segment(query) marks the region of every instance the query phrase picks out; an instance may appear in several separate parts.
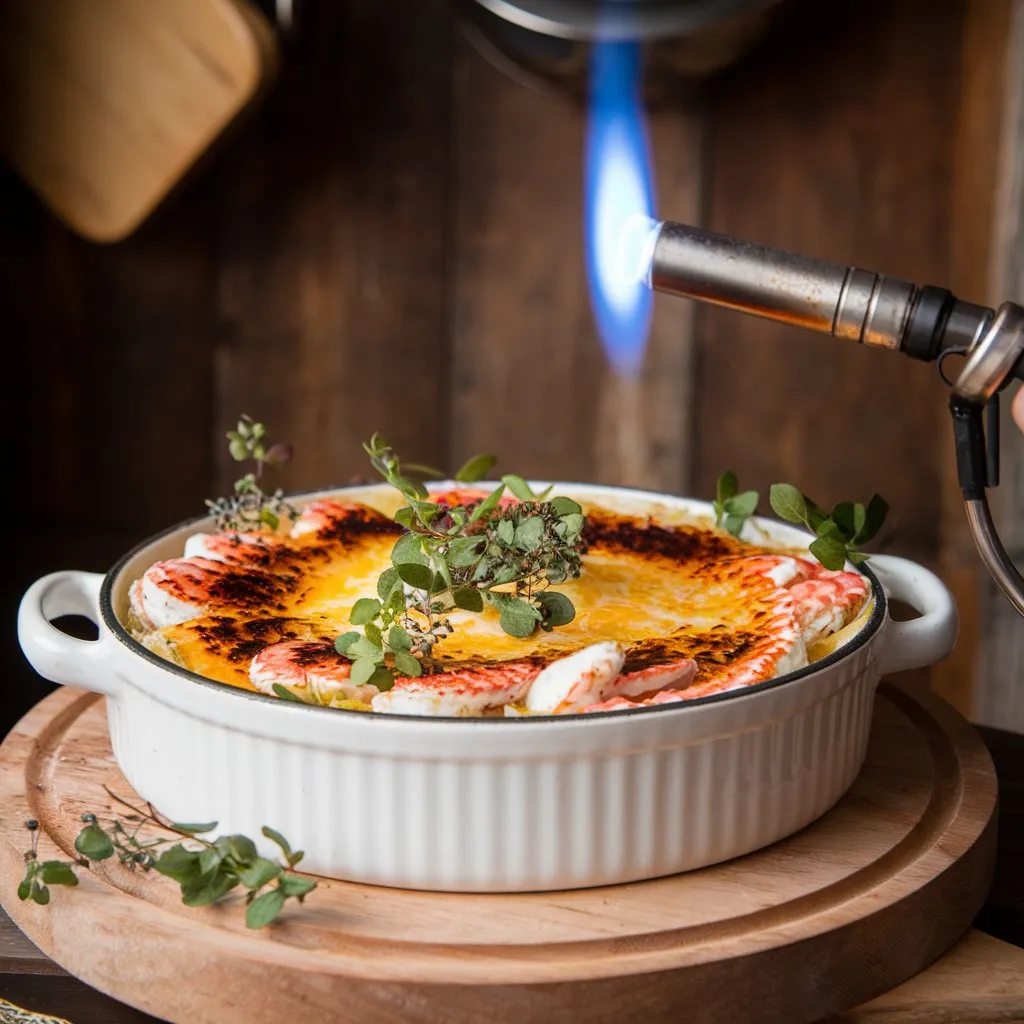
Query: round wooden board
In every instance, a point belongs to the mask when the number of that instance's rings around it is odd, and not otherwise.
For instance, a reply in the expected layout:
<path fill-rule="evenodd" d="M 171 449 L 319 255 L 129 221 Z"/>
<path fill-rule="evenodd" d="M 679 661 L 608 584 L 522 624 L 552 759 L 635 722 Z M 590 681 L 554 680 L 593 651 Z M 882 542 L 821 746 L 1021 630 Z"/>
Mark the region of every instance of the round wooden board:
<path fill-rule="evenodd" d="M 77 977 L 125 1002 L 176 1023 L 255 1021 L 462 1024 L 529 1022 L 812 1021 L 875 996 L 917 973 L 949 948 L 968 927 L 987 894 L 995 852 L 996 777 L 988 753 L 973 729 L 941 700 L 882 684 L 876 704 L 872 741 L 864 770 L 846 797 L 819 822 L 773 847 L 723 865 L 651 882 L 562 893 L 499 895 L 437 894 L 324 881 L 302 906 L 293 906 L 270 930 L 246 931 L 240 898 L 200 910 L 185 908 L 173 881 L 106 863 L 74 889 L 55 888 L 46 908 L 17 900 L 29 816 L 42 822 L 41 857 L 70 851 L 84 810 L 106 815 L 113 805 L 103 786 L 131 800 L 135 796 L 112 760 L 103 699 L 68 688 L 54 693 L 30 712 L 0 746 L 0 904 L 42 950 Z M 344 808 L 344 780 L 339 780 L 339 807 Z"/>

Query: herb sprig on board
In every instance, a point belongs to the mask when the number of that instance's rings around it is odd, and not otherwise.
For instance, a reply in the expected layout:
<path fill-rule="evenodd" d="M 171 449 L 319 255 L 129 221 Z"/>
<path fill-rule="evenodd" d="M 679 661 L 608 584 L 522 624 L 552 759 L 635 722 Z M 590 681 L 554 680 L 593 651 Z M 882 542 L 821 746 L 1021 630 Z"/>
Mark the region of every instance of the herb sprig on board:
<path fill-rule="evenodd" d="M 808 550 L 826 569 L 841 570 L 847 562 L 858 565 L 870 557 L 858 549 L 873 538 L 883 525 L 889 510 L 887 502 L 878 494 L 873 494 L 866 504 L 841 501 L 829 513 L 791 484 L 779 483 L 771 485 L 769 496 L 771 508 L 781 520 L 803 526 L 816 535 Z M 727 471 L 718 479 L 716 499 L 713 504 L 717 525 L 738 538 L 748 518 L 756 513 L 760 495 L 755 491 L 738 492 L 738 480 L 732 471 Z"/>
<path fill-rule="evenodd" d="M 350 680 L 388 690 L 397 676 L 420 676 L 435 644 L 454 632 L 449 615 L 453 608 L 481 614 L 488 605 L 498 611 L 501 628 L 512 637 L 527 638 L 539 628 L 548 631 L 571 622 L 576 614 L 570 598 L 549 588 L 580 576 L 584 521 L 581 505 L 566 497 L 549 498 L 550 488 L 536 495 L 523 478 L 509 474 L 480 501 L 463 506 L 434 501 L 418 476 L 444 476 L 430 467 L 403 463 L 381 435 L 375 434 L 364 447 L 376 472 L 401 493 L 406 502 L 394 516 L 408 531 L 394 544 L 390 565 L 377 580 L 377 597 L 358 600 L 351 611 L 350 623 L 363 631 L 352 630 L 336 638 L 336 649 L 352 661 Z M 476 455 L 454 475 L 459 483 L 474 483 L 485 477 L 495 464 L 493 455 Z M 502 504 L 506 490 L 519 501 Z"/>
<path fill-rule="evenodd" d="M 276 860 L 260 857 L 252 840 L 242 835 L 223 836 L 211 841 L 201 837 L 216 828 L 216 823 L 184 824 L 166 822 L 151 807 L 143 811 L 107 790 L 109 795 L 130 812 L 113 818 L 105 828 L 92 813 L 82 814 L 83 827 L 73 845 L 80 856 L 76 861 L 38 860 L 39 823 L 33 819 L 24 823 L 32 838 L 30 850 L 25 853 L 26 873 L 18 888 L 18 897 L 44 906 L 50 902 L 50 885 L 78 886 L 76 870 L 116 857 L 129 870 L 155 871 L 179 883 L 183 904 L 194 907 L 211 905 L 239 886 L 246 892 L 246 926 L 255 930 L 273 922 L 290 898 L 300 902 L 318 886 L 316 880 L 292 872 L 303 856 L 302 851 L 293 851 L 284 836 L 266 826 L 261 833 L 279 847 L 283 858 Z M 144 826 L 155 826 L 177 833 L 173 838 L 144 838 L 140 834 Z"/>
<path fill-rule="evenodd" d="M 224 531 L 243 532 L 265 528 L 274 531 L 278 529 L 281 518 L 293 516 L 295 510 L 286 502 L 280 488 L 268 493 L 263 488 L 263 476 L 267 468 L 283 464 L 291 460 L 292 446 L 279 442 L 270 445 L 266 426 L 242 414 L 235 429 L 226 433 L 230 455 L 237 463 L 253 462 L 253 468 L 234 483 L 232 497 L 206 501 L 206 506 L 214 516 L 217 528 Z"/>

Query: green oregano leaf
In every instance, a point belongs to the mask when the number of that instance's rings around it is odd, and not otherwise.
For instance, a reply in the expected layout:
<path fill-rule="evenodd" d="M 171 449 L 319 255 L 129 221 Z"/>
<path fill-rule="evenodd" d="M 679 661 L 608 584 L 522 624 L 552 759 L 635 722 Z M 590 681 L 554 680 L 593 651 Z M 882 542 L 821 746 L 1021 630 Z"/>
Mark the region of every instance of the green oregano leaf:
<path fill-rule="evenodd" d="M 286 838 L 279 832 L 268 826 L 263 826 L 261 830 L 262 834 L 273 842 L 280 848 L 286 859 L 291 863 L 292 850 L 290 845 Z"/>
<path fill-rule="evenodd" d="M 197 823 L 172 823 L 171 828 L 177 832 L 188 835 L 200 835 L 211 832 L 216 828 L 218 823 L 214 822 Z"/>
<path fill-rule="evenodd" d="M 462 587 L 453 591 L 453 601 L 458 608 L 468 611 L 478 613 L 483 611 L 484 604 L 482 596 L 477 588 L 467 587 Z"/>
<path fill-rule="evenodd" d="M 336 638 L 335 643 L 335 648 L 339 654 L 347 655 L 351 646 L 360 638 L 361 634 L 355 631 L 349 631 Z"/>
<path fill-rule="evenodd" d="M 400 564 L 407 564 L 411 563 L 425 565 L 429 562 L 423 551 L 420 537 L 415 533 L 408 533 L 400 537 L 392 549 L 391 558 L 393 564 L 396 568 Z"/>
<path fill-rule="evenodd" d="M 317 883 L 314 879 L 293 874 L 285 873 L 279 878 L 279 886 L 287 897 L 293 897 L 300 900 L 317 887 Z"/>
<path fill-rule="evenodd" d="M 537 517 L 530 517 L 519 523 L 514 532 L 514 546 L 523 551 L 532 551 L 540 546 L 544 533 L 544 525 L 541 519 Z"/>
<path fill-rule="evenodd" d="M 808 524 L 807 505 L 805 498 L 797 488 L 788 484 L 773 484 L 770 489 L 770 503 L 773 510 L 780 518 L 788 522 L 802 524 Z"/>
<path fill-rule="evenodd" d="M 278 916 L 284 905 L 286 897 L 284 891 L 279 888 L 273 888 L 259 895 L 248 905 L 245 916 L 246 926 L 251 929 L 260 929 L 272 923 Z"/>
<path fill-rule="evenodd" d="M 189 884 L 200 875 L 199 864 L 199 852 L 188 849 L 181 844 L 177 844 L 163 850 L 154 862 L 153 867 L 156 871 L 176 881 L 182 885 Z"/>
<path fill-rule="evenodd" d="M 879 494 L 872 494 L 865 511 L 865 523 L 855 539 L 859 543 L 863 543 L 872 539 L 882 527 L 889 511 L 889 505 Z"/>
<path fill-rule="evenodd" d="M 349 677 L 351 683 L 358 686 L 367 683 L 374 674 L 378 665 L 378 661 L 370 657 L 359 657 L 352 664 Z"/>
<path fill-rule="evenodd" d="M 400 586 L 401 580 L 397 570 L 393 566 L 383 571 L 377 582 L 377 591 L 379 599 L 384 602 L 388 601 L 396 587 Z"/>
<path fill-rule="evenodd" d="M 843 543 L 830 537 L 819 537 L 809 545 L 809 550 L 827 570 L 842 570 L 846 562 L 847 550 Z"/>
<path fill-rule="evenodd" d="M 40 863 L 39 870 L 42 881 L 47 884 L 53 884 L 75 886 L 79 884 L 79 880 L 70 864 L 64 861 L 51 860 Z"/>
<path fill-rule="evenodd" d="M 502 477 L 502 481 L 512 493 L 516 497 L 523 501 L 535 501 L 536 497 L 527 482 L 520 476 L 513 474 L 509 474 Z"/>
<path fill-rule="evenodd" d="M 417 589 L 430 591 L 433 584 L 434 574 L 426 564 L 410 563 L 397 564 L 396 568 L 400 577 L 404 582 Z"/>
<path fill-rule="evenodd" d="M 348 656 L 357 659 L 368 659 L 376 663 L 383 659 L 383 650 L 379 644 L 375 644 L 366 637 L 361 635 L 348 649 Z"/>
<path fill-rule="evenodd" d="M 575 609 L 570 599 L 563 594 L 553 591 L 545 591 L 537 596 L 537 600 L 540 605 L 544 624 L 549 627 L 559 627 L 572 622 L 575 617 Z"/>
<path fill-rule="evenodd" d="M 282 871 L 281 865 L 261 857 L 257 857 L 247 866 L 238 872 L 238 878 L 242 885 L 248 889 L 259 889 L 280 875 Z"/>
<path fill-rule="evenodd" d="M 738 493 L 738 480 L 736 475 L 732 470 L 727 470 L 718 478 L 716 489 L 716 499 L 719 503 L 724 505 L 724 501 Z"/>
<path fill-rule="evenodd" d="M 849 541 L 849 537 L 844 529 L 830 517 L 817 525 L 816 530 L 818 536 L 834 540 L 841 544 L 845 547 Z"/>
<path fill-rule="evenodd" d="M 498 506 L 506 488 L 505 482 L 495 488 L 480 504 L 476 506 L 470 515 L 469 522 L 476 522 L 488 515 Z"/>
<path fill-rule="evenodd" d="M 382 664 L 378 664 L 374 672 L 367 681 L 369 685 L 376 687 L 381 692 L 385 692 L 391 689 L 394 684 L 394 676 L 391 670 Z"/>
<path fill-rule="evenodd" d="M 852 502 L 843 502 L 835 505 L 828 519 L 839 529 L 839 538 L 848 542 L 852 541 L 858 531 L 855 524 L 856 508 Z M 820 526 L 816 531 L 821 534 Z"/>
<path fill-rule="evenodd" d="M 758 492 L 750 490 L 727 498 L 724 503 L 724 508 L 727 514 L 745 518 L 751 516 L 756 510 L 759 499 Z"/>
<path fill-rule="evenodd" d="M 469 537 L 465 538 L 457 538 L 449 543 L 449 547 L 447 559 L 448 564 L 452 569 L 466 568 L 474 564 L 479 559 L 483 539 L 479 537 Z"/>
<path fill-rule="evenodd" d="M 470 458 L 455 474 L 455 479 L 460 482 L 467 483 L 476 482 L 485 478 L 498 460 L 495 456 L 487 454 L 478 454 Z"/>
<path fill-rule="evenodd" d="M 407 631 L 401 626 L 396 623 L 389 629 L 388 640 L 389 646 L 392 651 L 410 651 L 412 646 L 412 641 Z"/>
<path fill-rule="evenodd" d="M 89 824 L 80 832 L 75 841 L 75 849 L 84 857 L 92 861 L 100 861 L 110 858 L 114 853 L 113 843 L 109 835 L 96 824 Z"/>
<path fill-rule="evenodd" d="M 378 600 L 367 598 L 360 598 L 354 604 L 349 616 L 349 621 L 354 625 L 364 625 L 373 621 L 379 613 L 381 608 L 381 604 Z"/>
<path fill-rule="evenodd" d="M 572 514 L 582 514 L 582 508 L 576 501 L 564 496 L 557 496 L 552 498 L 550 503 L 555 513 L 561 516 Z"/>
<path fill-rule="evenodd" d="M 219 839 L 218 843 L 222 842 L 228 855 L 239 864 L 249 864 L 257 857 L 257 850 L 252 840 L 243 835 L 235 834 Z"/>
<path fill-rule="evenodd" d="M 526 638 L 533 634 L 541 618 L 540 612 L 535 607 L 523 600 L 514 598 L 502 601 L 499 623 L 504 632 L 516 638 Z"/>
<path fill-rule="evenodd" d="M 403 676 L 412 677 L 416 677 L 422 674 L 422 668 L 419 660 L 409 653 L 402 651 L 398 651 L 393 654 L 395 667 Z"/>

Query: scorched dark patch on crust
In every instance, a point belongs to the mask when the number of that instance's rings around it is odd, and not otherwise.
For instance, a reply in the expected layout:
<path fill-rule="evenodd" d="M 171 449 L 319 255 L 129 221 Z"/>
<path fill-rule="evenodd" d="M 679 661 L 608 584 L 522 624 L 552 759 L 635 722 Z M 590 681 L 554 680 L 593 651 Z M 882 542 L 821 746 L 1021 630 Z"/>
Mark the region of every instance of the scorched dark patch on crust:
<path fill-rule="evenodd" d="M 405 532 L 401 525 L 373 509 L 365 508 L 347 508 L 344 515 L 325 517 L 324 524 L 317 529 L 317 537 L 327 544 L 308 547 L 306 551 L 311 554 L 330 554 L 332 544 L 340 543 L 346 546 L 355 546 L 361 537 L 371 535 L 398 536 Z"/>
<path fill-rule="evenodd" d="M 583 535 L 588 547 L 660 557 L 678 562 L 716 561 L 730 554 L 739 554 L 742 550 L 741 543 L 728 536 L 692 526 L 663 527 L 644 520 L 591 511 L 587 512 L 587 522 Z"/>
<path fill-rule="evenodd" d="M 250 620 L 240 619 L 224 616 L 212 616 L 195 621 L 190 627 L 190 632 L 211 656 L 225 659 L 234 664 L 246 663 L 271 644 L 308 637 L 310 633 L 310 621 L 300 618 L 264 617 Z M 310 642 L 329 645 L 333 650 L 333 641 L 325 636 L 323 640 Z"/>
<path fill-rule="evenodd" d="M 731 630 L 726 627 L 714 627 L 707 631 L 673 635 L 664 639 L 639 641 L 627 647 L 623 671 L 628 673 L 638 671 L 686 657 L 698 662 L 699 676 L 705 670 L 726 664 L 749 651 L 758 638 L 756 634 L 740 630 Z"/>

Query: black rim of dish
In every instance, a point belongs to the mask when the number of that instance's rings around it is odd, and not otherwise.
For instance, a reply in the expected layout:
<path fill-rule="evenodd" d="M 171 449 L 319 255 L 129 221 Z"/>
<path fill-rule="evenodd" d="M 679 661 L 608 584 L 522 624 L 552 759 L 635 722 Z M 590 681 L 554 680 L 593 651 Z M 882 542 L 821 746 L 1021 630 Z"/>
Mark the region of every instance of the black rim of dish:
<path fill-rule="evenodd" d="M 593 715 L 531 715 L 519 717 L 425 716 L 395 713 L 383 714 L 287 701 L 275 696 L 247 690 L 199 675 L 154 653 L 133 638 L 114 613 L 112 597 L 113 585 L 127 565 L 145 549 L 189 526 L 210 522 L 207 515 L 183 521 L 142 541 L 121 557 L 105 576 L 100 593 L 100 611 L 104 622 L 113 635 L 135 655 L 189 682 L 247 699 L 308 712 L 351 715 L 375 721 L 458 722 L 477 727 L 493 727 L 503 722 L 523 729 L 525 723 L 586 722 L 595 720 Z M 690 700 L 666 704 L 606 711 L 596 716 L 601 720 L 614 716 L 685 713 L 695 708 L 753 696 L 806 678 L 851 657 L 874 637 L 884 621 L 887 609 L 887 598 L 879 581 L 866 563 L 857 568 L 871 583 L 874 606 L 870 617 L 858 633 L 839 648 L 818 661 L 787 674 L 744 687 Z M 562 482 L 557 487 L 570 491 L 575 487 L 598 490 L 650 500 L 654 498 L 669 503 L 699 500 L 623 487 L 603 487 L 599 485 Z M 383 485 L 368 484 L 333 488 L 288 496 L 291 501 L 349 493 Z"/>

